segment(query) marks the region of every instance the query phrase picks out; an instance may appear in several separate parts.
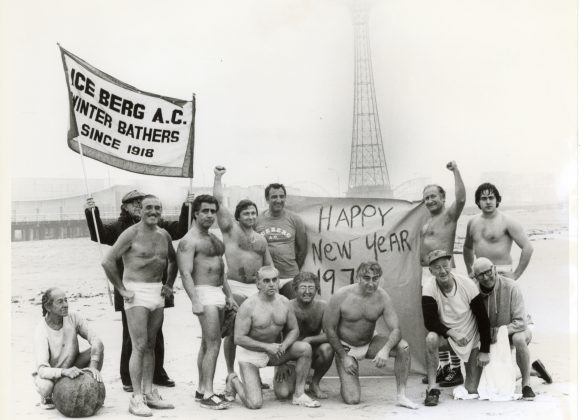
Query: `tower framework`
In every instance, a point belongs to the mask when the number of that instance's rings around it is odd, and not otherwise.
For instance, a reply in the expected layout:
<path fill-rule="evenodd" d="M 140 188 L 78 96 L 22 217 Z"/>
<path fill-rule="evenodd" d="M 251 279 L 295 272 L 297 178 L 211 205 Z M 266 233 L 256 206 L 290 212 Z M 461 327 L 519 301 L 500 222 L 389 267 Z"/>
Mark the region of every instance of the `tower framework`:
<path fill-rule="evenodd" d="M 349 183 L 347 195 L 353 197 L 384 197 L 388 198 L 393 196 L 385 156 L 376 100 L 369 35 L 369 3 L 365 0 L 353 0 L 351 9 L 353 14 L 355 63 L 354 96 L 353 121 Z"/>

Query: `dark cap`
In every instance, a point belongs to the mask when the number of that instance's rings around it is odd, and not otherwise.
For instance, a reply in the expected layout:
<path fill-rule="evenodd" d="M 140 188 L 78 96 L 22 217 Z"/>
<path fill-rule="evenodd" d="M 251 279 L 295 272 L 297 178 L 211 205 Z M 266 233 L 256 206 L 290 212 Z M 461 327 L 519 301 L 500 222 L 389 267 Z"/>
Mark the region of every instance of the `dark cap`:
<path fill-rule="evenodd" d="M 130 202 L 134 200 L 143 198 L 143 197 L 147 195 L 137 190 L 132 190 L 123 196 L 122 200 L 122 204 L 125 204 Z"/>
<path fill-rule="evenodd" d="M 430 265 L 437 260 L 442 258 L 446 258 L 451 259 L 452 255 L 447 252 L 443 250 L 435 250 L 430 252 L 427 256 L 427 261 L 429 265 Z"/>

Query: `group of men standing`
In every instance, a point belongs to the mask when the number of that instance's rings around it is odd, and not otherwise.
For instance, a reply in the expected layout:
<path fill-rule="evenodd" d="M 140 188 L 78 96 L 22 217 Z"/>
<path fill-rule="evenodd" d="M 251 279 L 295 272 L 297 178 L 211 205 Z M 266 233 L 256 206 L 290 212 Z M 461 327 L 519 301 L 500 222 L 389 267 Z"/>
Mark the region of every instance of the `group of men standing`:
<path fill-rule="evenodd" d="M 173 294 L 173 285 L 178 271 L 202 330 L 202 338 L 197 360 L 199 377 L 195 398 L 205 408 L 224 409 L 238 396 L 246 407 L 256 409 L 262 407 L 262 383 L 258 369 L 275 365 L 274 392 L 278 399 L 292 398 L 292 404 L 316 408 L 327 395 L 320 387 L 320 381 L 334 360 L 340 377 L 342 398 L 348 405 L 360 402 L 358 361 L 371 358 L 379 369 L 384 367 L 389 357 L 394 357 L 398 405 L 413 409 L 418 407 L 405 394 L 411 359 L 409 345 L 402 337 L 397 316 L 388 293 L 381 286 L 383 268 L 375 261 L 361 263 L 356 272 L 357 283 L 338 290 L 327 303 L 317 298 L 320 288 L 318 276 L 300 270 L 307 253 L 306 228 L 299 216 L 285 209 L 286 189 L 282 184 L 270 184 L 264 192 L 269 208 L 260 215 L 255 203 L 249 200 L 239 201 L 233 214 L 225 207 L 221 180 L 226 168 L 217 166 L 214 171 L 213 195 L 188 196 L 186 204 L 191 205 L 192 219 L 190 228 L 185 204 L 178 222 L 168 223 L 161 220 L 162 206 L 157 197 L 133 191 L 123 198 L 122 216 L 114 227 L 102 224 L 92 198 L 88 200 L 86 212 L 92 239 L 112 245 L 103 262 L 103 268 L 115 287 L 116 307 L 123 312 L 123 348 L 120 368 L 124 389 L 133 392 L 128 411 L 137 416 L 152 416 L 151 408 L 173 408 L 172 404 L 162 398 L 152 384 L 175 386 L 163 369 L 163 340 L 161 332 L 163 309 Z M 445 208 L 445 193 L 440 186 L 426 186 L 423 199 L 431 217 L 421 231 L 421 264 L 424 268 L 422 308 L 427 330 L 427 389 L 425 405 L 436 405 L 439 397 L 436 382 L 456 383 L 460 375 L 460 359 L 467 363 L 466 389 L 471 395 L 476 391 L 480 370 L 489 360 L 488 354 L 494 331 L 506 319 L 498 302 L 511 302 L 523 312 L 523 301 L 515 283 L 506 277 L 519 278 L 529 262 L 533 250 L 521 227 L 496 209 L 502 197 L 492 184 L 484 184 L 476 191 L 476 202 L 483 212 L 469 222 L 464 252 L 467 269 L 481 285 L 454 272 L 453 250 L 457 221 L 465 204 L 465 190 L 457 165 L 452 161 L 447 167 L 454 173 L 456 200 L 449 208 Z M 509 319 L 511 336 L 517 351 L 525 397 L 529 382 L 529 354 L 524 354 L 531 337 L 523 314 L 519 320 Z M 225 394 L 214 393 L 213 381 L 222 338 L 228 374 Z M 500 276 L 512 262 L 509 253 L 513 240 L 523 249 L 516 271 Z M 387 324 L 389 335 L 377 334 L 374 327 L 381 318 Z M 216 220 L 224 241 L 209 231 Z M 488 316 L 490 295 L 494 297 L 495 317 Z M 445 362 L 438 368 L 438 358 L 456 363 L 450 369 Z M 437 350 L 448 347 L 453 351 L 447 358 Z M 314 370 L 308 393 L 306 384 L 310 369 Z M 234 370 L 236 355 L 241 378 Z M 181 239 L 176 252 L 171 241 Z"/>

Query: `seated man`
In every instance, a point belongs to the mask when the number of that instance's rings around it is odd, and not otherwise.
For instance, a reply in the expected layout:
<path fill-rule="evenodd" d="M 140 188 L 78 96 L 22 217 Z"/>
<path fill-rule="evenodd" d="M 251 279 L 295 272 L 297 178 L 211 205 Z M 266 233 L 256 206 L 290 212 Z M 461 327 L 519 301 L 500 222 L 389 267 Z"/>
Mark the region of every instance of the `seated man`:
<path fill-rule="evenodd" d="M 57 288 L 50 288 L 42 295 L 42 304 L 43 318 L 36 328 L 34 336 L 34 348 L 36 360 L 36 371 L 33 375 L 37 390 L 41 396 L 41 408 L 46 409 L 54 408 L 52 397 L 53 389 L 56 381 L 62 377 L 76 378 L 85 371 L 90 372 L 97 381 L 102 382 L 100 371 L 103 365 L 104 347 L 100 339 L 95 336 L 85 319 L 76 313 L 69 313 L 67 299 L 64 292 Z M 79 353 L 78 334 L 90 343 L 90 348 Z"/>
<path fill-rule="evenodd" d="M 397 404 L 415 410 L 419 407 L 406 397 L 406 385 L 411 363 L 409 345 L 402 339 L 397 316 L 389 296 L 379 285 L 382 279 L 382 267 L 376 262 L 362 262 L 357 269 L 356 275 L 358 283 L 343 287 L 332 296 L 324 314 L 323 324 L 329 342 L 336 353 L 336 365 L 341 384 L 341 395 L 346 404 L 359 404 L 361 394 L 358 371 L 358 361 L 365 359 L 372 359 L 378 368 L 383 368 L 390 356 L 395 356 L 395 373 L 397 388 Z M 382 316 L 390 332 L 388 336 L 375 333 L 376 323 Z"/>
<path fill-rule="evenodd" d="M 237 356 L 243 383 L 234 372 L 228 375 L 226 383 L 226 394 L 231 395 L 238 394 L 244 405 L 251 409 L 260 409 L 263 403 L 263 399 L 259 374 L 259 369 L 268 366 L 278 366 L 290 361 L 296 361 L 295 373 L 296 377 L 294 389 L 274 383 L 274 390 L 278 399 L 288 398 L 293 390 L 293 404 L 312 408 L 321 406 L 319 402 L 312 399 L 304 393 L 306 379 L 311 363 L 311 347 L 306 343 L 296 341 L 299 335 L 298 324 L 291 305 L 287 299 L 279 294 L 279 285 L 278 272 L 274 267 L 264 266 L 258 271 L 257 286 L 259 292 L 245 300 L 238 310 L 235 326 L 234 341 L 238 347 Z M 284 340 L 280 343 L 279 338 L 284 331 Z"/>
<path fill-rule="evenodd" d="M 290 301 L 297 319 L 299 328 L 299 341 L 310 344 L 312 351 L 312 358 L 311 367 L 314 371 L 310 388 L 313 395 L 319 399 L 325 399 L 329 396 L 320 389 L 320 381 L 332 364 L 334 356 L 334 351 L 329 343 L 326 335 L 322 329 L 323 314 L 326 307 L 326 302 L 315 297 L 320 287 L 320 281 L 315 274 L 308 272 L 301 272 L 293 278 L 293 288 L 297 297 Z M 279 387 L 292 387 L 295 385 L 289 382 L 294 376 L 292 362 L 277 368 L 275 379 Z"/>
<path fill-rule="evenodd" d="M 490 321 L 492 343 L 496 342 L 497 332 L 500 326 L 506 325 L 510 342 L 516 348 L 516 360 L 522 376 L 522 392 L 524 400 L 532 400 L 536 397 L 530 385 L 530 355 L 528 347 L 532 337 L 531 329 L 527 325 L 525 308 L 522 294 L 515 281 L 499 274 L 495 265 L 488 258 L 480 257 L 473 263 L 473 272 L 478 283 Z"/>
<path fill-rule="evenodd" d="M 426 338 L 426 358 L 428 382 L 427 394 L 424 402 L 426 406 L 434 406 L 438 404 L 440 391 L 435 388 L 436 372 L 438 364 L 438 350 L 451 348 L 467 365 L 465 387 L 471 399 L 476 397 L 482 367 L 489 363 L 490 332 L 489 321 L 481 295 L 475 283 L 470 279 L 451 271 L 451 254 L 443 250 L 433 250 L 427 256 L 430 271 L 433 277 L 427 280 L 422 291 L 422 307 L 425 326 L 428 332 Z"/>

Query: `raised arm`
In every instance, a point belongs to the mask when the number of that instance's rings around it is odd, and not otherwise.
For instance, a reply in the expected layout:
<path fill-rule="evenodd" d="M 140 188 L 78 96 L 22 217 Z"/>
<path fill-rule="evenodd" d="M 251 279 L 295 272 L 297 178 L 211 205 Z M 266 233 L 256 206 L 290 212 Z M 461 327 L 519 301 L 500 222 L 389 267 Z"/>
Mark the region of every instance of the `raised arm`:
<path fill-rule="evenodd" d="M 227 233 L 233 228 L 234 218 L 224 204 L 223 195 L 223 188 L 221 180 L 222 176 L 226 173 L 226 168 L 222 166 L 216 166 L 214 169 L 214 176 L 213 195 L 217 200 L 219 204 L 219 209 L 217 213 L 217 219 L 218 225 L 223 233 Z"/>
<path fill-rule="evenodd" d="M 295 241 L 296 261 L 299 268 L 301 268 L 306 258 L 308 247 L 307 249 L 308 244 L 307 239 L 306 227 L 304 223 L 300 217 L 296 215 L 294 218 L 296 231 L 295 236 Z"/>
<path fill-rule="evenodd" d="M 533 247 L 526 234 L 522 226 L 514 220 L 507 218 L 507 227 L 508 233 L 515 243 L 520 247 L 521 251 L 519 262 L 513 274 L 513 279 L 516 280 L 521 276 L 527 267 L 531 259 L 533 252 Z"/>
<path fill-rule="evenodd" d="M 185 202 L 182 204 L 178 221 L 163 221 L 158 225 L 167 231 L 173 240 L 178 240 L 182 238 L 188 231 L 189 225 L 188 221 L 189 213 L 189 209 L 194 199 L 195 195 L 189 192 Z"/>
<path fill-rule="evenodd" d="M 87 225 L 90 233 L 91 241 L 98 242 L 108 245 L 113 245 L 121 233 L 117 226 L 120 222 L 115 222 L 111 224 L 103 224 L 100 215 L 99 209 L 96 205 L 93 198 L 89 197 L 86 201 L 85 208 L 85 216 L 87 221 Z M 95 220 L 99 235 L 97 239 L 97 230 L 95 230 Z"/>
<path fill-rule="evenodd" d="M 179 242 L 176 258 L 177 264 L 180 274 L 183 286 L 192 303 L 192 311 L 195 315 L 199 315 L 203 313 L 203 306 L 200 301 L 196 291 L 192 275 L 194 267 L 195 247 L 195 242 L 191 240 L 189 236 L 187 236 Z"/>
<path fill-rule="evenodd" d="M 468 223 L 466 231 L 466 234 L 463 247 L 463 257 L 467 272 L 470 277 L 473 277 L 473 271 L 472 269 L 475 257 L 473 247 L 473 239 L 471 231 L 471 227 L 473 219 L 471 219 Z"/>
<path fill-rule="evenodd" d="M 458 220 L 466 202 L 466 192 L 464 183 L 457 165 L 455 161 L 452 161 L 447 164 L 447 169 L 453 172 L 455 184 L 455 200 L 450 206 L 447 211 L 449 216 L 452 220 L 456 221 Z"/>
<path fill-rule="evenodd" d="M 113 246 L 109 249 L 102 262 L 102 265 L 108 278 L 113 285 L 124 298 L 128 298 L 130 302 L 133 297 L 134 293 L 126 290 L 122 281 L 122 275 L 117 264 L 117 260 L 121 259 L 124 253 L 128 251 L 137 232 L 135 228 L 131 227 L 123 232 Z"/>

